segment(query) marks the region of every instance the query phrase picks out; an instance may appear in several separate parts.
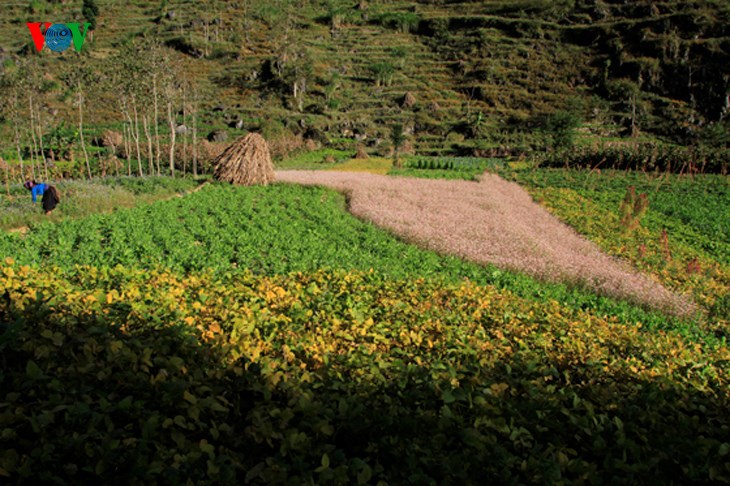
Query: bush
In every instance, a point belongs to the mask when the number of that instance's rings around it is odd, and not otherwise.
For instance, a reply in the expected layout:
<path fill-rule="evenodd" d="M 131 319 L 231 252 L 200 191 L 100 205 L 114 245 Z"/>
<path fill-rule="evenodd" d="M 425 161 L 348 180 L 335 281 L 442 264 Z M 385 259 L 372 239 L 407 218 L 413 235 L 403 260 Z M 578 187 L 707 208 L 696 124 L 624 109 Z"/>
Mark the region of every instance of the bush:
<path fill-rule="evenodd" d="M 375 22 L 386 27 L 398 30 L 404 33 L 415 32 L 418 30 L 421 20 L 419 16 L 415 13 L 409 12 L 389 12 L 376 17 Z"/>
<path fill-rule="evenodd" d="M 370 70 L 374 78 L 375 84 L 378 86 L 389 86 L 392 82 L 392 80 L 396 70 L 392 63 L 388 62 L 378 62 L 380 63 L 375 63 L 370 66 Z"/>
<path fill-rule="evenodd" d="M 542 127 L 550 139 L 552 148 L 556 150 L 564 150 L 574 147 L 575 130 L 580 124 L 580 119 L 573 113 L 566 111 L 558 111 L 545 117 Z"/>

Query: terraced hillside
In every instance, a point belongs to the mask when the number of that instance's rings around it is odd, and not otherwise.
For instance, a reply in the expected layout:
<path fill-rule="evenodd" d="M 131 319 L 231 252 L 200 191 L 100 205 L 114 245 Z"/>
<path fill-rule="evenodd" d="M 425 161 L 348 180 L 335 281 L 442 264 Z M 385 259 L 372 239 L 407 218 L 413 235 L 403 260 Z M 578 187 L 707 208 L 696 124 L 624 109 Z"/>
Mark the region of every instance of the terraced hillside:
<path fill-rule="evenodd" d="M 43 1 L 3 3 L 2 28 L 4 137 L 13 140 L 12 125 L 28 125 L 27 87 L 37 90 L 36 104 L 45 110 L 40 122 L 47 137 L 55 130 L 71 138 L 69 126 L 77 123 L 78 86 L 83 84 L 88 138 L 110 127 L 120 131 L 125 120 L 122 103 L 134 95 L 142 110 L 151 110 L 152 89 L 160 96 L 158 129 L 168 134 L 170 123 L 165 117 L 169 100 L 174 125 L 197 123 L 202 137 L 221 129 L 231 137 L 242 130 L 262 130 L 270 140 L 289 140 L 288 149 L 300 147 L 305 139 L 347 147 L 362 143 L 385 153 L 391 126 L 402 124 L 410 147 L 421 153 L 516 154 L 549 147 L 550 116 L 567 113 L 581 127 L 579 142 L 594 142 L 623 136 L 691 143 L 722 134 L 727 125 L 718 124 L 728 113 L 730 34 L 730 6 L 720 0 L 647 2 L 592 1 L 550 2 L 537 0 L 448 2 L 281 1 L 137 2 L 98 1 L 97 24 L 79 56 L 75 51 L 35 53 L 25 21 L 84 21 L 81 5 Z"/>

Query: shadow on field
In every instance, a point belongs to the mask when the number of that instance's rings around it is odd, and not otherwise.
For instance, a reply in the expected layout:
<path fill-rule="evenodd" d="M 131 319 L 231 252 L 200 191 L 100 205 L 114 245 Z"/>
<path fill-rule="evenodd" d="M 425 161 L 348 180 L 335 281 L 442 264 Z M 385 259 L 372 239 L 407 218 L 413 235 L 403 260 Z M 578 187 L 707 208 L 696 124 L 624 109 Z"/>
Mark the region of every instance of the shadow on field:
<path fill-rule="evenodd" d="M 191 327 L 135 320 L 133 308 L 118 310 L 129 315 L 124 324 L 84 312 L 56 317 L 40 299 L 22 309 L 14 308 L 7 291 L 0 301 L 0 389 L 0 477 L 14 484 L 125 484 L 157 482 L 161 484 L 326 483 L 453 484 L 577 482 L 635 484 L 703 483 L 730 479 L 728 398 L 707 389 L 683 389 L 667 381 L 638 381 L 631 377 L 581 371 L 580 364 L 527 362 L 517 359 L 484 369 L 476 355 L 454 363 L 455 368 L 373 363 L 371 369 L 347 369 L 335 363 L 307 374 L 294 372 L 282 358 L 279 369 L 264 369 L 243 359 L 225 365 L 224 348 L 206 341 Z M 682 374 L 703 373 L 699 368 L 682 370 Z"/>

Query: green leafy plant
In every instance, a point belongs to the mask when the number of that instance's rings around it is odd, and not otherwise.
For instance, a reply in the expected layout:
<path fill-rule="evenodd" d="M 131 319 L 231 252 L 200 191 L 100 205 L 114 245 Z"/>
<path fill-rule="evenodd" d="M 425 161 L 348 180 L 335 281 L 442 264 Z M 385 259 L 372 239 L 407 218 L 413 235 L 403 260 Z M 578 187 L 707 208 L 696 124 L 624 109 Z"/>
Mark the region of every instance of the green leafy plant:
<path fill-rule="evenodd" d="M 379 62 L 371 65 L 369 69 L 374 79 L 376 86 L 390 86 L 393 80 L 396 70 L 393 64 L 389 62 Z"/>
<path fill-rule="evenodd" d="M 401 163 L 400 156 L 399 152 L 405 142 L 405 137 L 403 125 L 398 123 L 391 126 L 390 136 L 390 140 L 392 144 L 393 148 L 393 163 L 394 167 L 399 168 L 401 167 Z"/>
<path fill-rule="evenodd" d="M 711 482 L 728 478 L 726 434 L 727 348 L 707 349 L 673 333 L 648 334 L 635 326 L 616 326 L 612 320 L 567 309 L 556 301 L 538 305 L 512 294 L 469 282 L 447 285 L 428 279 L 391 280 L 375 272 L 316 272 L 267 277 L 241 273 L 215 277 L 205 271 L 182 276 L 164 271 L 80 267 L 72 274 L 21 266 L 8 259 L 0 263 L 0 313 L 9 324 L 0 328 L 0 384 L 3 394 L 0 472 L 6 481 L 73 483 L 193 481 L 197 484 L 233 484 L 275 481 L 362 483 L 381 480 L 389 483 L 503 480 L 513 482 L 578 481 L 589 473 L 626 482 Z"/>
<path fill-rule="evenodd" d="M 565 150 L 574 147 L 575 130 L 580 124 L 580 119 L 573 113 L 566 111 L 558 111 L 547 116 L 544 121 L 543 129 L 550 138 L 551 147 L 555 150 Z"/>
<path fill-rule="evenodd" d="M 418 30 L 421 20 L 420 16 L 413 12 L 389 12 L 382 14 L 375 19 L 375 22 L 387 27 L 392 28 L 404 33 L 415 32 Z"/>
<path fill-rule="evenodd" d="M 285 185 L 242 189 L 224 185 L 210 184 L 196 193 L 143 206 L 56 224 L 39 224 L 22 238 L 12 234 L 0 233 L 0 254 L 12 256 L 23 264 L 55 265 L 70 271 L 77 265 L 112 267 L 119 265 L 143 269 L 162 267 L 179 272 L 199 271 L 208 268 L 220 274 L 246 269 L 261 274 L 281 274 L 312 271 L 323 268 L 366 271 L 373 268 L 393 278 L 415 278 L 426 274 L 456 283 L 466 278 L 478 283 L 498 285 L 527 298 L 542 301 L 557 300 L 576 309 L 592 308 L 601 315 L 611 315 L 628 324 L 642 322 L 645 328 L 686 329 L 686 323 L 657 311 L 650 311 L 624 301 L 617 301 L 580 288 L 537 281 L 527 276 L 470 263 L 451 256 L 444 256 L 409 245 L 373 226 L 362 222 L 347 213 L 344 196 L 326 190 Z"/>
<path fill-rule="evenodd" d="M 94 30 L 96 29 L 96 19 L 99 14 L 99 8 L 94 0 L 84 0 L 82 8 L 82 14 L 89 24 L 89 29 Z"/>

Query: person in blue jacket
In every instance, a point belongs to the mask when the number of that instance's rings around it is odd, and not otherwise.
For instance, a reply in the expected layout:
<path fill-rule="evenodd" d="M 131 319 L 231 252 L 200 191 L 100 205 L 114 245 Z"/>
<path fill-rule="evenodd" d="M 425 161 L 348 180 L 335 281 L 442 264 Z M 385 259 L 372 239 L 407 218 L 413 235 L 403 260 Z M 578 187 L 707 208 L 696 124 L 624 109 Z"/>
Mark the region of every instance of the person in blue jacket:
<path fill-rule="evenodd" d="M 32 200 L 35 204 L 38 196 L 42 196 L 42 206 L 46 214 L 48 216 L 60 201 L 57 189 L 54 186 L 37 182 L 34 180 L 32 181 L 27 181 L 23 184 L 25 188 L 31 191 L 32 196 Z"/>

